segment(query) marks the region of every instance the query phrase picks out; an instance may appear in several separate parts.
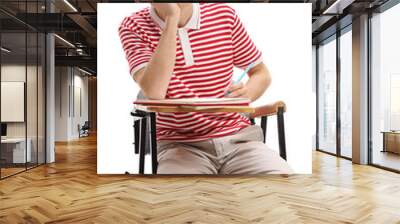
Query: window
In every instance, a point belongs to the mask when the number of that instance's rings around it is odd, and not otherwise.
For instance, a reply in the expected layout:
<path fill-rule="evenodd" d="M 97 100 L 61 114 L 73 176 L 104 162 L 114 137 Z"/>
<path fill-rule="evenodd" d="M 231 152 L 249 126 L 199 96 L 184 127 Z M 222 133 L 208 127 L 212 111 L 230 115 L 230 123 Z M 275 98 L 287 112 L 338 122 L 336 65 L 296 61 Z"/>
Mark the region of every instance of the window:
<path fill-rule="evenodd" d="M 340 123 L 341 121 L 340 128 L 340 141 L 341 145 L 340 150 L 342 156 L 350 158 L 352 157 L 352 38 L 351 25 L 342 32 L 340 39 Z"/>
<path fill-rule="evenodd" d="M 2 135 L 0 147 L 0 178 L 4 178 L 11 175 L 18 173 L 45 163 L 45 60 L 46 56 L 45 51 L 45 35 L 34 28 L 26 24 L 11 17 L 7 14 L 0 12 L 0 17 L 8 22 L 0 23 L 0 45 L 1 49 L 0 66 L 0 87 L 1 93 L 0 104 Z M 12 6 L 19 13 L 38 13 L 43 11 L 44 1 L 24 2 L 7 1 L 0 3 L 0 7 L 5 6 Z"/>
<path fill-rule="evenodd" d="M 31 163 L 31 141 L 27 139 L 27 124 L 25 115 L 26 111 L 25 98 L 26 100 L 26 54 L 26 32 L 1 32 L 1 45 L 2 49 L 1 56 L 1 71 L 0 76 L 1 104 L 0 108 L 1 114 L 1 124 L 5 127 L 6 131 L 2 135 L 0 147 L 1 153 L 1 178 L 26 170 L 26 163 Z"/>
<path fill-rule="evenodd" d="M 336 153 L 336 41 L 335 36 L 325 43 L 319 45 L 318 52 L 318 121 L 318 149 L 324 151 L 332 153 Z"/>
<path fill-rule="evenodd" d="M 398 31 L 398 26 L 400 19 L 400 6 L 399 4 L 379 14 L 375 14 L 371 19 L 371 40 L 372 38 L 371 49 L 372 68 L 371 75 L 371 111 L 370 111 L 372 148 L 370 156 L 372 164 L 396 170 L 400 170 L 400 65 L 399 61 L 400 55 L 400 34 Z"/>

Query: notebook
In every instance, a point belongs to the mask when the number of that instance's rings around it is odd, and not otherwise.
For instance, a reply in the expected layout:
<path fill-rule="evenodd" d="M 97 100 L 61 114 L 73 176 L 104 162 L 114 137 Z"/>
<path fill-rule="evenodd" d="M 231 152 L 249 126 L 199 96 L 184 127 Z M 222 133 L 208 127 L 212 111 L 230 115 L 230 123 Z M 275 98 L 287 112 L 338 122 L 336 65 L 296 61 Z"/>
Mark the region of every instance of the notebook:
<path fill-rule="evenodd" d="M 250 102 L 250 100 L 246 98 L 185 98 L 181 99 L 176 99 L 154 100 L 143 100 L 143 99 L 135 101 L 134 104 L 148 106 L 205 106 L 214 106 L 218 107 L 225 106 L 249 106 Z"/>

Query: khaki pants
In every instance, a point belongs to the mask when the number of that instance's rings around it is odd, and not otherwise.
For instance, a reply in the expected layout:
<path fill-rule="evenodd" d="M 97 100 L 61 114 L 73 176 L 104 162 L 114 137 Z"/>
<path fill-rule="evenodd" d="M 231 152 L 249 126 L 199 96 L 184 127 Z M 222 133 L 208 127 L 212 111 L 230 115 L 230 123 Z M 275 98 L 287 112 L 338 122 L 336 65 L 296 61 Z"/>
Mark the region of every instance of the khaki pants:
<path fill-rule="evenodd" d="M 158 174 L 290 174 L 293 172 L 285 160 L 280 157 L 278 153 L 270 149 L 262 142 L 263 138 L 262 129 L 258 126 L 252 125 L 232 135 L 223 137 L 194 142 L 188 142 L 158 141 Z"/>

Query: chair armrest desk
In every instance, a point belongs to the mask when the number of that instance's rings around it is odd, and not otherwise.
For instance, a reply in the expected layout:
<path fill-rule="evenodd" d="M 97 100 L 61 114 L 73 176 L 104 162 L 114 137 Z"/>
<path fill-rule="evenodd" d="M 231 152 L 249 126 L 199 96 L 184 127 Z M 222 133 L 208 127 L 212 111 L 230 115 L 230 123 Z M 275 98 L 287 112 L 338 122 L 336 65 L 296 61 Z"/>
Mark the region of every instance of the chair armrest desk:
<path fill-rule="evenodd" d="M 150 106 L 136 105 L 135 111 L 130 112 L 132 116 L 141 118 L 140 120 L 136 120 L 134 125 L 135 139 L 135 153 L 139 153 L 139 174 L 144 174 L 144 167 L 147 138 L 150 138 L 150 150 L 152 161 L 152 173 L 156 175 L 157 169 L 157 151 L 156 128 L 156 113 L 159 112 L 165 113 L 194 112 L 215 113 L 226 112 L 247 113 L 253 124 L 255 124 L 254 118 L 261 117 L 261 125 L 264 135 L 264 144 L 265 142 L 267 117 L 275 115 L 277 116 L 278 123 L 279 149 L 281 157 L 286 160 L 286 150 L 283 113 L 286 111 L 286 105 L 281 101 L 278 102 L 260 107 L 255 108 L 250 106 L 174 106 Z M 149 135 L 144 134 L 150 129 Z M 148 130 L 147 125 L 151 125 Z"/>

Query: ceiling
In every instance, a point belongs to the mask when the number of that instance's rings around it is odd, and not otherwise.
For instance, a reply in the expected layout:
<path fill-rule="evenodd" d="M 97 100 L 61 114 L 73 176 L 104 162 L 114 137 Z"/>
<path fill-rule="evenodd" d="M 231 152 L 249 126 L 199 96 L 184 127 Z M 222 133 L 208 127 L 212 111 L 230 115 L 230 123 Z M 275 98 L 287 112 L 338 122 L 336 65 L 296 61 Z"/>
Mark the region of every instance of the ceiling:
<path fill-rule="evenodd" d="M 47 0 L 48 4 L 46 9 L 46 0 L 1 0 L 0 5 L 0 20 L 3 32 L 10 32 L 15 33 L 30 27 L 34 30 L 42 32 L 55 32 L 60 38 L 56 38 L 56 64 L 61 65 L 68 65 L 85 67 L 95 72 L 96 68 L 97 42 L 96 44 L 97 32 L 97 3 L 104 3 L 135 2 L 132 0 Z M 255 0 L 251 1 L 236 1 L 239 2 L 258 2 L 281 3 L 312 3 L 312 27 L 313 44 L 318 42 L 335 32 L 337 28 L 338 21 L 341 20 L 341 26 L 346 26 L 346 20 L 351 24 L 351 17 L 356 16 L 362 12 L 375 8 L 388 0 L 270 0 L 264 1 Z M 15 41 L 15 45 L 23 44 L 17 34 L 10 34 L 5 37 Z M 49 13 L 51 7 L 53 13 Z"/>

